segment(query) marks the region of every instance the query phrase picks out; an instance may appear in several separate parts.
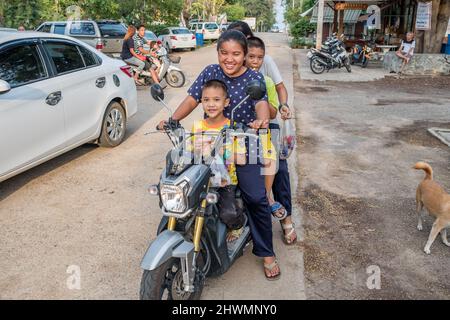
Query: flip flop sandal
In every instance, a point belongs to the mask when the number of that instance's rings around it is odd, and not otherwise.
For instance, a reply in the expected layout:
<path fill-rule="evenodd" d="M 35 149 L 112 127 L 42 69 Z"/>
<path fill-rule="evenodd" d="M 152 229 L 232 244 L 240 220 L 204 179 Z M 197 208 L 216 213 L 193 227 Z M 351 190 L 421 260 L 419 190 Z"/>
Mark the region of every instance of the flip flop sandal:
<path fill-rule="evenodd" d="M 285 219 L 287 216 L 287 212 L 285 208 L 278 202 L 275 202 L 270 206 L 272 215 L 275 219 L 280 221 Z M 283 209 L 284 213 L 280 216 L 276 215 L 276 212 L 280 210 L 281 209 Z"/>
<path fill-rule="evenodd" d="M 291 240 L 291 236 L 295 231 L 295 224 L 293 223 L 289 224 L 285 224 L 281 223 L 281 226 L 283 230 L 283 234 L 284 236 L 283 240 L 286 245 L 291 245 L 297 242 L 297 236 L 293 239 L 295 240 Z M 292 229 L 286 234 L 284 231 L 288 229 Z"/>
<path fill-rule="evenodd" d="M 265 264 L 264 262 L 264 269 L 265 269 L 269 270 L 270 272 L 277 266 L 279 266 L 278 261 L 276 258 L 273 262 L 269 264 Z M 265 271 L 264 272 L 266 279 L 270 281 L 274 281 L 279 279 L 281 275 L 281 269 L 278 274 L 274 276 L 268 276 Z"/>

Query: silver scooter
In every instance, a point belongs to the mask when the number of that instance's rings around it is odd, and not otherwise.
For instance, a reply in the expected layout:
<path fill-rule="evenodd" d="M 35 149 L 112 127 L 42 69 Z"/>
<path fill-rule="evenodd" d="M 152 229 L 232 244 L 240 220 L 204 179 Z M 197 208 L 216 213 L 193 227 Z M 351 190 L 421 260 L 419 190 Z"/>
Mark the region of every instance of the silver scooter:
<path fill-rule="evenodd" d="M 244 248 L 251 240 L 248 218 L 244 225 L 244 230 L 238 239 L 230 243 L 226 242 L 227 227 L 220 219 L 217 204 L 219 195 L 216 188 L 211 185 L 212 172 L 211 167 L 214 158 L 224 140 L 236 137 L 245 137 L 257 142 L 258 136 L 240 124 L 234 124 L 234 112 L 249 98 L 260 100 L 265 95 L 265 84 L 256 79 L 247 84 L 247 95 L 231 112 L 231 126 L 215 135 L 214 145 L 210 155 L 198 161 L 193 161 L 192 153 L 186 152 L 185 143 L 187 139 L 200 133 L 186 133 L 179 123 L 170 118 L 163 128 L 175 147 L 166 155 L 166 166 L 161 175 L 159 183 L 148 188 L 151 194 L 159 197 L 161 209 L 163 216 L 158 228 L 156 239 L 152 241 L 141 262 L 143 272 L 140 291 L 140 300 L 196 300 L 200 299 L 204 284 L 205 277 L 221 275 L 226 272 L 238 257 L 242 256 Z M 163 103 L 164 93 L 159 85 L 152 85 L 151 90 L 153 98 L 161 102 L 170 111 L 169 107 Z M 238 193 L 235 195 L 247 217 L 247 212 Z"/>
<path fill-rule="evenodd" d="M 167 54 L 167 50 L 162 46 L 158 51 L 158 56 L 161 63 L 158 74 L 158 78 L 161 83 L 164 80 L 172 87 L 178 88 L 183 86 L 185 84 L 186 80 L 184 72 L 178 67 L 173 64 L 179 64 L 181 57 L 173 57 Z M 153 80 L 149 71 L 138 71 L 136 66 L 128 63 L 131 67 L 133 73 L 138 73 L 138 80 L 145 85 L 150 85 L 154 84 Z"/>

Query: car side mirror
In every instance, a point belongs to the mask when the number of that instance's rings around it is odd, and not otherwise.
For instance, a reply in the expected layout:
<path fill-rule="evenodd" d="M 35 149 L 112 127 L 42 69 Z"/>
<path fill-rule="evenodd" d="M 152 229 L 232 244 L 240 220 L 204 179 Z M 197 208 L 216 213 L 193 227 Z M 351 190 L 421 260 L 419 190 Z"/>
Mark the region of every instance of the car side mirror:
<path fill-rule="evenodd" d="M 259 100 L 263 98 L 266 93 L 266 87 L 265 82 L 257 79 L 255 79 L 248 82 L 245 89 L 248 96 L 253 100 Z"/>
<path fill-rule="evenodd" d="M 157 101 L 163 101 L 164 99 L 164 93 L 162 87 L 158 84 L 153 84 L 151 87 L 151 94 L 154 100 L 155 99 Z"/>
<path fill-rule="evenodd" d="M 11 89 L 11 87 L 8 82 L 4 81 L 5 80 L 0 80 L 0 94 L 3 94 L 9 92 Z"/>

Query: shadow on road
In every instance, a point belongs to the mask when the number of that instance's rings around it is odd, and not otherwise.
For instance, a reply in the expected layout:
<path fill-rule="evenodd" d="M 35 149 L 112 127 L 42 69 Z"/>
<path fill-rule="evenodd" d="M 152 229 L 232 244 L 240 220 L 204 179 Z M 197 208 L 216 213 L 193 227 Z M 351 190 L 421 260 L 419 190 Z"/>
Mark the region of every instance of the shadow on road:
<path fill-rule="evenodd" d="M 26 171 L 20 174 L 0 183 L 0 202 L 4 200 L 12 194 L 31 182 L 35 179 L 56 169 L 98 148 L 98 146 L 94 144 L 85 144 L 44 163 Z"/>

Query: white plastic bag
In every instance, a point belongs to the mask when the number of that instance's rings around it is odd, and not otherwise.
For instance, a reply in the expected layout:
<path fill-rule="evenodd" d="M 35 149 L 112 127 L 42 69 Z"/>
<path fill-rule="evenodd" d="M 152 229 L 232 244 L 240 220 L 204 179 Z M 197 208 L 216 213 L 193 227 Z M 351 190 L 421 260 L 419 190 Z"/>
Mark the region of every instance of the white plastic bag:
<path fill-rule="evenodd" d="M 231 178 L 226 167 L 222 158 L 222 157 L 217 154 L 216 155 L 212 161 L 210 166 L 212 173 L 212 177 L 211 175 L 210 182 L 212 187 L 223 187 L 227 185 L 231 184 Z"/>
<path fill-rule="evenodd" d="M 280 159 L 284 160 L 288 159 L 292 152 L 294 148 L 296 143 L 295 130 L 293 125 L 290 119 L 286 119 L 288 120 L 282 120 L 281 127 L 281 134 L 280 141 L 281 139 L 280 150 Z"/>

